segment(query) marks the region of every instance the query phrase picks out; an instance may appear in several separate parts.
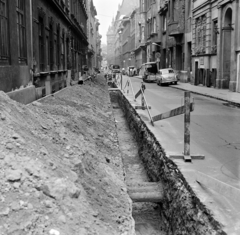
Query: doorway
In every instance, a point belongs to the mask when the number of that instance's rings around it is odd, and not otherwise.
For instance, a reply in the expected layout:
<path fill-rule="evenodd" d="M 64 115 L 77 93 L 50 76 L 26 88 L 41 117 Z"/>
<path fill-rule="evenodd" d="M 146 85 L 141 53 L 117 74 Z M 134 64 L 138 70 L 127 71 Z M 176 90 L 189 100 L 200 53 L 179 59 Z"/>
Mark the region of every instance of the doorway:
<path fill-rule="evenodd" d="M 196 61 L 195 64 L 195 76 L 194 85 L 198 85 L 198 61 Z"/>
<path fill-rule="evenodd" d="M 223 32 L 223 57 L 222 61 L 223 77 L 224 82 L 223 84 L 223 88 L 229 88 L 230 76 L 231 55 L 231 45 L 232 27 L 232 9 L 230 8 L 228 8 L 225 14 Z"/>

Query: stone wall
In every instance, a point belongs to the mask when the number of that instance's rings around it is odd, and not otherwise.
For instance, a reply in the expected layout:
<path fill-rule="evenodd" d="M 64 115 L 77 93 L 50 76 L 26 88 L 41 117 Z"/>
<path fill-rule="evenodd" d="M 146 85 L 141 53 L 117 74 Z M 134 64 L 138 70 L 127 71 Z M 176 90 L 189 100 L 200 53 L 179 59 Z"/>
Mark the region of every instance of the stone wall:
<path fill-rule="evenodd" d="M 136 111 L 120 91 L 110 92 L 110 96 L 113 101 L 117 99 L 120 106 L 124 112 L 130 129 L 135 137 L 139 147 L 139 155 L 142 160 L 151 181 L 156 182 L 160 181 L 163 183 L 164 191 L 164 201 L 159 204 L 162 221 L 164 221 L 164 230 L 169 234 L 187 234 L 185 235 L 194 234 L 204 235 L 217 234 L 226 234 L 222 229 L 221 225 L 214 219 L 211 213 L 200 201 L 187 182 L 175 163 L 167 157 L 165 151 L 154 135 L 142 120 Z"/>

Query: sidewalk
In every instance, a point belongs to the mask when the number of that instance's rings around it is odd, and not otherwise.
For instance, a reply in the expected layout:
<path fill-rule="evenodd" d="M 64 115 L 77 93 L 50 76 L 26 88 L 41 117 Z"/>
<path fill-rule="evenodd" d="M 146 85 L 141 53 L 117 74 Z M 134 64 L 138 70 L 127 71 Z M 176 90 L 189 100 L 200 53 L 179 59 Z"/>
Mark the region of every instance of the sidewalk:
<path fill-rule="evenodd" d="M 190 91 L 195 94 L 206 96 L 212 98 L 213 98 L 227 102 L 228 102 L 233 105 L 240 107 L 240 93 L 236 92 L 229 91 L 228 89 L 218 89 L 210 87 L 205 87 L 200 85 L 196 86 L 189 83 L 186 83 L 178 82 L 178 85 L 175 85 L 171 87 L 173 88 L 188 91 Z M 134 76 L 136 77 L 140 79 L 142 79 L 138 76 Z"/>
<path fill-rule="evenodd" d="M 178 83 L 178 85 L 176 86 L 171 86 L 174 88 L 189 91 L 196 94 L 202 95 L 220 100 L 228 102 L 233 105 L 240 107 L 240 93 L 236 92 L 233 92 L 226 89 L 219 89 L 207 87 L 204 87 L 200 85 L 196 86 L 189 83 Z"/>
<path fill-rule="evenodd" d="M 224 225 L 224 230 L 228 233 L 226 234 L 235 235 L 240 234 L 240 204 L 239 202 L 240 190 L 214 177 L 214 174 L 205 173 L 204 169 L 206 161 L 195 161 L 191 164 L 187 164 L 181 158 L 180 160 L 174 159 L 175 162 L 190 185 L 199 198 L 211 211 L 216 219 Z M 173 88 L 192 92 L 192 93 L 209 97 L 223 101 L 232 105 L 240 107 L 240 93 L 232 92 L 231 91 L 192 85 L 188 83 L 183 83 L 179 82 L 179 84 L 171 86 Z M 150 130 L 151 130 L 162 145 L 165 150 L 167 155 L 170 155 L 172 150 L 168 144 L 162 142 L 159 136 L 159 130 L 155 124 L 154 128 L 150 123 L 146 111 L 142 110 L 136 110 L 143 119 Z M 133 101 L 133 97 L 128 97 L 128 99 L 133 105 L 138 103 Z M 206 164 L 213 164 L 215 167 L 216 161 L 210 161 Z"/>

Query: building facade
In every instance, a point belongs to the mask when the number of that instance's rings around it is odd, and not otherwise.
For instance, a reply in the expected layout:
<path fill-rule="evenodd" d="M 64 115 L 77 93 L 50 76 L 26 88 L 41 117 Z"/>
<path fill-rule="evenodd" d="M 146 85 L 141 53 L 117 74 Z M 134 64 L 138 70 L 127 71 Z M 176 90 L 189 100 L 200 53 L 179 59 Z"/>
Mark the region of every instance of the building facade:
<path fill-rule="evenodd" d="M 126 19 L 128 19 L 133 11 L 133 10 L 137 8 L 139 4 L 139 0 L 134 0 L 130 1 L 126 0 L 122 0 L 122 3 L 118 6 L 118 10 L 116 15 L 113 19 L 107 33 L 107 45 L 108 49 L 107 50 L 108 54 L 107 55 L 108 65 L 113 64 L 117 64 L 121 66 L 121 67 L 125 67 L 130 66 L 127 64 L 134 63 L 134 62 L 129 61 L 129 55 L 127 60 L 123 54 L 123 51 L 126 50 L 126 47 L 129 48 L 129 45 L 122 47 L 125 42 L 123 38 L 123 34 L 124 34 L 122 26 L 123 21 L 124 21 L 124 25 L 128 20 Z M 130 37 L 130 33 L 129 31 L 128 37 Z"/>
<path fill-rule="evenodd" d="M 88 14 L 87 29 L 88 40 L 88 44 L 87 63 L 88 66 L 90 71 L 92 71 L 95 66 L 96 61 L 95 56 L 96 58 L 96 18 L 97 12 L 95 6 L 94 8 L 93 1 L 91 0 L 87 3 Z"/>
<path fill-rule="evenodd" d="M 89 42 L 94 45 L 95 59 L 93 60 L 95 65 L 99 66 L 101 58 L 101 51 L 100 47 L 101 41 L 101 35 L 99 35 L 99 23 L 95 18 L 93 24 L 94 37 L 89 37 L 88 32 L 87 21 L 90 13 L 95 17 L 96 11 L 91 0 L 18 0 L 14 1 L 6 0 L 0 0 L 1 15 L 0 20 L 1 27 L 0 32 L 0 90 L 7 92 L 11 92 L 19 90 L 25 92 L 23 88 L 27 88 L 31 87 L 34 98 L 38 98 L 58 90 L 69 84 L 71 80 L 78 80 L 82 73 L 83 65 L 87 65 Z M 88 6 L 92 8 L 88 13 Z"/>
<path fill-rule="evenodd" d="M 160 22 L 159 26 L 160 32 L 161 49 L 160 68 L 172 67 L 179 75 L 180 81 L 185 82 L 190 82 L 192 71 L 192 60 L 191 62 L 192 53 L 192 1 L 182 0 L 161 0 L 160 4 L 159 13 L 160 18 L 159 21 Z"/>
<path fill-rule="evenodd" d="M 76 1 L 72 0 L 64 1 L 50 1 L 40 0 L 42 1 L 33 0 L 33 37 L 34 41 L 33 46 L 34 76 L 33 80 L 36 87 L 42 87 L 44 93 L 49 94 L 60 89 L 66 85 L 66 81 L 67 71 L 71 71 L 71 80 L 77 80 L 84 64 L 86 66 L 86 57 L 88 44 L 87 37 L 87 17 L 88 19 L 86 1 L 80 0 Z"/>
<path fill-rule="evenodd" d="M 196 85 L 200 84 L 209 87 L 211 86 L 222 89 L 228 89 L 231 91 L 236 91 L 240 92 L 239 87 L 239 75 L 238 75 L 239 59 L 239 1 L 214 1 L 210 2 L 206 1 L 195 1 L 193 5 L 193 16 L 194 20 L 193 25 L 193 44 L 194 48 L 193 53 L 193 83 Z"/>
<path fill-rule="evenodd" d="M 111 26 L 109 26 L 107 33 L 107 62 L 108 65 L 113 64 L 113 63 L 115 60 L 115 40 L 114 25 L 113 27 L 114 19 L 111 24 Z"/>
<path fill-rule="evenodd" d="M 31 1 L 14 1 L 4 0 L 0 0 L 0 23 L 1 27 L 0 32 L 0 90 L 7 92 L 17 89 L 21 87 L 25 87 L 32 84 L 32 70 L 33 66 L 32 59 L 32 54 L 33 52 L 32 47 L 33 41 L 32 37 L 31 16 L 31 7 L 32 9 Z"/>

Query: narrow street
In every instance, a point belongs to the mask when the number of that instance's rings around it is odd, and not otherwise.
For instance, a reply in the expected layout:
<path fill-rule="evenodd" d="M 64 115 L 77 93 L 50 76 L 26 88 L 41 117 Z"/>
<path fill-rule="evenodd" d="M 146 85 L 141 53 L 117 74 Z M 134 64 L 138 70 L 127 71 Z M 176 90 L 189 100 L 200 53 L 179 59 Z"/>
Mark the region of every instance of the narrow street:
<path fill-rule="evenodd" d="M 190 164 L 181 159 L 173 159 L 203 203 L 213 211 L 215 217 L 227 227 L 227 234 L 234 234 L 240 231 L 240 225 L 239 221 L 240 213 L 240 204 L 237 198 L 239 198 L 240 180 L 239 171 L 240 173 L 240 144 L 239 140 L 240 126 L 240 109 L 235 107 L 228 106 L 225 102 L 199 95 L 191 94 L 191 98 L 195 104 L 194 110 L 191 114 L 190 135 L 190 150 L 191 154 L 201 154 L 205 156 L 205 160 L 193 160 Z M 181 115 L 155 122 L 153 127 L 150 122 L 147 110 L 138 109 L 137 111 L 166 151 L 167 155 L 182 154 L 184 150 L 184 115 Z M 178 107 L 184 104 L 184 91 L 177 89 L 173 89 L 179 85 L 169 86 L 159 86 L 155 83 L 145 83 L 146 88 L 145 95 L 148 105 L 151 107 L 150 112 L 152 117 Z M 130 77 L 135 95 L 138 90 L 139 90 L 142 80 L 136 77 Z M 139 96 L 135 102 L 130 88 L 127 95 L 125 87 L 125 94 L 132 104 L 141 104 L 141 97 Z M 123 75 L 123 88 L 128 77 Z"/>
<path fill-rule="evenodd" d="M 240 127 L 240 122 L 239 118 L 240 114 L 240 108 L 229 107 L 221 101 L 198 95 L 191 94 L 191 96 L 194 100 L 195 106 L 194 110 L 191 114 L 191 132 L 190 149 L 192 154 L 201 154 L 205 155 L 205 160 L 201 160 L 193 161 L 191 167 L 194 165 L 194 169 L 201 171 L 230 185 L 240 188 L 240 178 L 239 174 L 240 170 L 240 143 L 239 139 Z M 152 116 L 169 111 L 184 104 L 184 92 L 173 87 L 175 86 L 159 86 L 155 83 L 145 83 L 146 87 L 145 94 L 148 104 L 151 108 L 150 112 Z M 154 129 L 156 129 L 158 134 L 157 137 L 165 149 L 168 154 L 178 154 L 183 153 L 184 115 L 180 115 L 169 119 L 165 119 L 154 123 Z M 131 78 L 135 94 L 140 88 L 141 79 L 132 77 Z M 148 117 L 147 111 L 140 111 L 142 118 L 147 121 Z M 124 77 L 125 81 L 127 78 L 125 75 Z"/>

